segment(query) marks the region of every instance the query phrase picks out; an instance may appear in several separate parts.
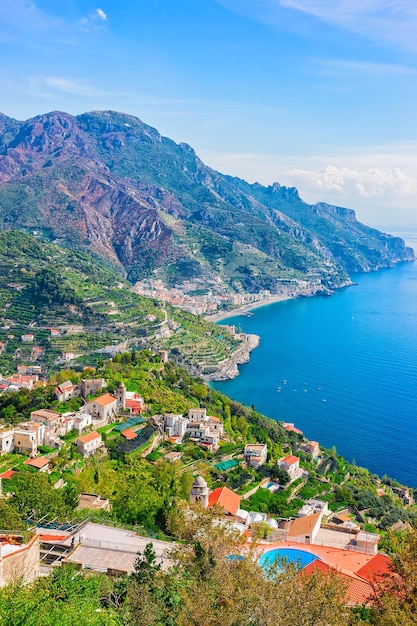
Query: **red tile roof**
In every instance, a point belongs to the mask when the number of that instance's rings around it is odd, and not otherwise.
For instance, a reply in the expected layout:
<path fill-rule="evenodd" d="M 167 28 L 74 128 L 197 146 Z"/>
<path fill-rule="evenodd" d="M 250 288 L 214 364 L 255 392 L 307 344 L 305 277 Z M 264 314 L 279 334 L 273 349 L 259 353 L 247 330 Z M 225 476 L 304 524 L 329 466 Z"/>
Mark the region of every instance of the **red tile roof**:
<path fill-rule="evenodd" d="M 370 583 L 359 579 L 354 576 L 350 576 L 335 569 L 319 560 L 316 560 L 311 563 L 300 572 L 301 575 L 309 575 L 316 571 L 320 571 L 326 575 L 334 575 L 341 580 L 342 580 L 346 587 L 346 598 L 348 606 L 354 606 L 358 604 L 365 604 L 372 600 L 373 593 L 373 589 Z"/>
<path fill-rule="evenodd" d="M 123 431 L 122 430 L 121 435 L 126 438 L 124 439 L 131 440 L 132 440 L 136 438 L 137 437 L 137 433 L 130 429 L 127 429 Z"/>
<path fill-rule="evenodd" d="M 357 576 L 358 576 L 370 582 L 376 582 L 388 576 L 393 576 L 393 565 L 391 560 L 387 557 L 381 554 L 377 554 L 365 565 L 356 572 Z"/>
<path fill-rule="evenodd" d="M 285 463 L 289 465 L 295 464 L 295 463 L 299 461 L 299 457 L 297 457 L 293 455 L 288 455 L 290 456 L 285 457 L 280 460 L 281 463 Z"/>
<path fill-rule="evenodd" d="M 27 465 L 34 467 L 38 469 L 42 469 L 43 468 L 50 463 L 50 459 L 49 459 L 45 457 L 40 457 L 38 458 L 28 459 L 24 461 L 24 464 Z"/>
<path fill-rule="evenodd" d="M 10 469 L 0 474 L 0 479 L 9 479 L 13 476 L 12 475 L 16 473 L 14 470 Z"/>
<path fill-rule="evenodd" d="M 241 497 L 226 487 L 222 487 L 214 490 L 209 496 L 208 506 L 209 508 L 215 505 L 222 507 L 225 511 L 235 516 L 239 508 L 240 504 Z"/>
<path fill-rule="evenodd" d="M 111 404 L 116 401 L 116 398 L 112 395 L 110 393 L 106 393 L 106 394 L 92 400 L 91 402 L 94 402 L 101 405 L 102 406 L 106 406 Z"/>
<path fill-rule="evenodd" d="M 92 441 L 98 438 L 101 438 L 101 436 L 97 431 L 93 431 L 83 436 L 81 436 L 77 438 L 77 442 L 80 442 L 84 444 Z"/>

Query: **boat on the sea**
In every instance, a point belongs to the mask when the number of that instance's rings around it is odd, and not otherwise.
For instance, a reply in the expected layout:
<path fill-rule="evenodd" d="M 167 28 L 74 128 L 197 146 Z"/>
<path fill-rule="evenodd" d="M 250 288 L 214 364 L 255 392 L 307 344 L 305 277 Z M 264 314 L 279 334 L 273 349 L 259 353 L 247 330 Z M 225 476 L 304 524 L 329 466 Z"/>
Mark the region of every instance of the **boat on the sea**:
<path fill-rule="evenodd" d="M 326 399 L 322 399 L 322 402 L 326 403 L 328 401 Z"/>

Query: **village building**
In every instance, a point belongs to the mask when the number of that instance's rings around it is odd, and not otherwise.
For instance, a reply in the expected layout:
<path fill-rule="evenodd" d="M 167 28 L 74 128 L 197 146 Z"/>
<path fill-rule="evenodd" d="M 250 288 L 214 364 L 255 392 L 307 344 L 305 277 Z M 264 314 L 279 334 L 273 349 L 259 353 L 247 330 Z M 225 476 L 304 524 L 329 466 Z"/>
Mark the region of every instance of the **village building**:
<path fill-rule="evenodd" d="M 23 334 L 21 337 L 22 342 L 29 343 L 33 342 L 35 337 L 34 336 L 34 335 L 29 333 L 27 334 Z"/>
<path fill-rule="evenodd" d="M 320 451 L 319 443 L 315 441 L 307 441 L 309 442 L 305 443 L 300 446 L 300 450 L 301 450 L 311 455 L 314 459 L 318 458 Z"/>
<path fill-rule="evenodd" d="M 80 437 L 76 440 L 77 450 L 84 458 L 94 454 L 95 451 L 103 447 L 103 443 L 101 435 L 97 431 L 92 431 L 92 432 Z"/>
<path fill-rule="evenodd" d="M 294 423 L 291 423 L 283 422 L 283 428 L 288 432 L 293 432 L 300 435 L 303 435 L 303 432 L 299 429 L 295 427 Z"/>
<path fill-rule="evenodd" d="M 173 451 L 164 455 L 164 459 L 169 462 L 172 463 L 176 461 L 179 461 L 182 457 L 183 453 L 179 451 Z"/>
<path fill-rule="evenodd" d="M 84 411 L 91 414 L 94 419 L 99 419 L 109 421 L 116 413 L 118 406 L 118 402 L 116 398 L 109 393 L 105 394 L 96 398 L 89 402 L 85 404 Z"/>
<path fill-rule="evenodd" d="M 40 422 L 31 422 L 27 423 L 20 423 L 20 429 L 25 430 L 35 433 L 35 439 L 37 446 L 44 445 L 45 441 L 45 435 L 47 428 L 44 423 Z"/>
<path fill-rule="evenodd" d="M 287 471 L 292 481 L 294 480 L 303 474 L 299 467 L 299 463 L 300 459 L 292 454 L 288 456 L 284 457 L 279 460 L 279 465 L 280 469 Z"/>
<path fill-rule="evenodd" d="M 136 432 L 131 429 L 128 428 L 121 432 L 121 436 L 123 436 L 126 441 L 130 441 L 136 439 L 138 435 L 137 434 Z"/>
<path fill-rule="evenodd" d="M 105 385 L 105 378 L 95 378 L 93 379 L 82 379 L 79 384 L 81 389 L 81 394 L 84 399 L 86 399 L 91 395 L 93 395 L 102 390 Z"/>
<path fill-rule="evenodd" d="M 65 402 L 71 399 L 76 396 L 80 396 L 80 389 L 77 385 L 73 385 L 71 381 L 68 380 L 58 385 L 55 389 L 55 394 L 59 402 Z"/>
<path fill-rule="evenodd" d="M 28 375 L 40 375 L 42 371 L 42 367 L 39 365 L 18 365 L 17 368 L 17 372 L 21 374 Z"/>
<path fill-rule="evenodd" d="M 38 375 L 28 375 L 17 373 L 13 374 L 5 379 L 9 384 L 13 386 L 17 389 L 25 388 L 31 390 L 35 387 L 36 383 L 38 383 L 39 379 Z"/>
<path fill-rule="evenodd" d="M 30 421 L 42 423 L 49 428 L 55 431 L 59 426 L 62 420 L 62 415 L 58 412 L 52 410 L 46 409 L 40 409 L 30 413 Z"/>
<path fill-rule="evenodd" d="M 102 510 L 109 511 L 111 507 L 108 499 L 100 497 L 100 496 L 95 494 L 91 494 L 81 493 L 79 496 L 79 500 L 77 510 L 89 509 L 96 510 Z"/>
<path fill-rule="evenodd" d="M 0 431 L 0 455 L 10 453 L 14 451 L 14 434 L 12 430 L 5 431 Z"/>
<path fill-rule="evenodd" d="M 80 433 L 86 428 L 92 425 L 92 416 L 88 413 L 83 410 L 74 416 L 74 422 L 73 429 Z"/>
<path fill-rule="evenodd" d="M 322 513 L 322 516 L 326 517 L 330 515 L 331 512 L 326 501 L 322 501 L 313 498 L 306 501 L 302 508 L 301 508 L 297 514 L 297 517 L 301 517 L 314 514 L 315 513 Z"/>
<path fill-rule="evenodd" d="M 290 541 L 299 542 L 309 544 L 314 544 L 316 538 L 319 531 L 322 517 L 322 512 L 297 518 L 293 521 L 287 533 L 287 539 Z"/>
<path fill-rule="evenodd" d="M 247 444 L 244 449 L 244 457 L 247 464 L 252 467 L 257 468 L 265 463 L 267 459 L 267 444 Z"/>
<path fill-rule="evenodd" d="M 217 506 L 221 507 L 227 515 L 237 516 L 240 506 L 241 496 L 235 493 L 227 487 L 221 487 L 216 489 L 209 494 L 208 507 Z"/>
<path fill-rule="evenodd" d="M 14 447 L 17 452 L 21 454 L 28 454 L 34 458 L 37 454 L 36 432 L 22 429 L 18 429 L 14 431 Z"/>
<path fill-rule="evenodd" d="M 181 441 L 187 431 L 187 426 L 189 422 L 188 418 L 184 418 L 181 414 L 164 414 L 163 418 L 164 422 L 164 431 L 167 433 L 168 437 L 178 437 Z"/>
<path fill-rule="evenodd" d="M 49 459 L 45 457 L 39 457 L 35 458 L 30 458 L 25 461 L 24 460 L 24 465 L 26 465 L 37 469 L 42 472 L 44 472 L 48 471 L 50 464 L 50 459 Z"/>
<path fill-rule="evenodd" d="M 20 580 L 25 584 L 35 581 L 40 575 L 40 562 L 39 535 L 35 535 L 29 542 L 25 544 L 22 539 L 15 536 L 3 535 L 0 538 L 0 588 Z"/>
<path fill-rule="evenodd" d="M 126 394 L 125 405 L 125 409 L 129 410 L 132 415 L 140 415 L 146 408 L 144 400 L 140 395 L 135 392 L 128 392 L 127 390 Z"/>

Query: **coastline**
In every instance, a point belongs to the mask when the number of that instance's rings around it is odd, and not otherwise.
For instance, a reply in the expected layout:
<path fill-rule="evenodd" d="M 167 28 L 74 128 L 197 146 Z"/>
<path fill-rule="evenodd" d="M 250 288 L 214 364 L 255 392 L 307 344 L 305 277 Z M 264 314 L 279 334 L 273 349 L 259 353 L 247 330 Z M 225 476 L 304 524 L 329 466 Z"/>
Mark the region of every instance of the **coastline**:
<path fill-rule="evenodd" d="M 244 315 L 254 309 L 278 302 L 293 299 L 299 297 L 300 294 L 290 296 L 281 294 L 281 295 L 272 296 L 269 298 L 261 300 L 251 303 L 243 305 L 237 308 L 217 313 L 209 316 L 205 316 L 205 320 L 216 323 L 234 316 Z"/>

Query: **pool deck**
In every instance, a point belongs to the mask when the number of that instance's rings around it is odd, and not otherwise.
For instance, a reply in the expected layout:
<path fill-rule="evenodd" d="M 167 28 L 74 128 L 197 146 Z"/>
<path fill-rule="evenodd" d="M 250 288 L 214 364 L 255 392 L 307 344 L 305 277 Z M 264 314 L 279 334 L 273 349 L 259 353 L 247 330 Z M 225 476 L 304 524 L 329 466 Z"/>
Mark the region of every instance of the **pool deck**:
<path fill-rule="evenodd" d="M 333 548 L 311 544 L 284 541 L 260 546 L 259 550 L 261 554 L 277 549 L 290 548 L 305 551 L 317 556 L 325 563 L 343 573 L 356 577 L 356 572 L 372 560 L 375 556 L 353 551 L 349 551 L 337 548 Z"/>

